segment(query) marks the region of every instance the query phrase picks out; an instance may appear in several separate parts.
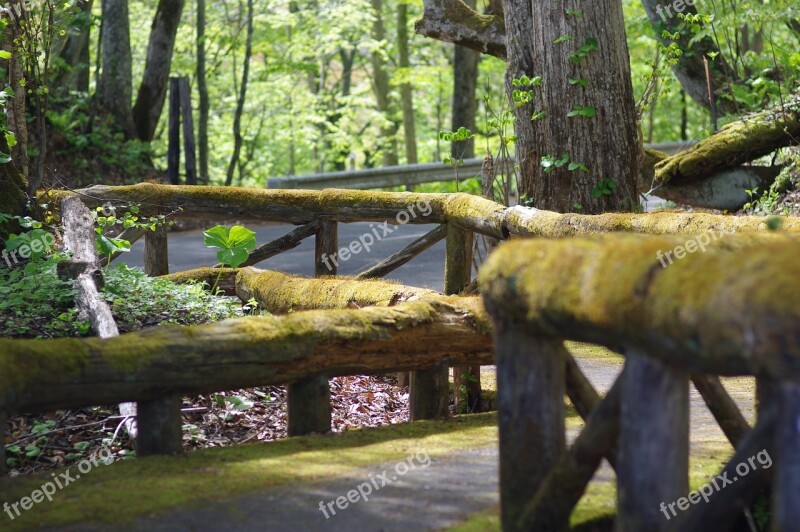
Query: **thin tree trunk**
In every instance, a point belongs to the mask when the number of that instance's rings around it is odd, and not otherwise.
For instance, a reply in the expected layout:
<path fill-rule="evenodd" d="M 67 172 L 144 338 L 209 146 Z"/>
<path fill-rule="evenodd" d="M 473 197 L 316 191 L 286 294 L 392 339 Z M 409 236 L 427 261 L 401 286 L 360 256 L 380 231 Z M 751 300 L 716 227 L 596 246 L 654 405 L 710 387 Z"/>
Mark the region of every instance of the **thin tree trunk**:
<path fill-rule="evenodd" d="M 118 125 L 128 138 L 134 138 L 136 131 L 134 126 L 131 102 L 132 98 L 132 71 L 130 39 L 129 13 L 127 0 L 102 0 L 103 23 L 102 36 L 102 67 L 101 81 L 99 89 L 101 106 L 116 119 Z"/>
<path fill-rule="evenodd" d="M 475 99 L 478 74 L 478 66 L 481 54 L 474 50 L 455 44 L 453 71 L 453 86 L 452 131 L 456 131 L 460 126 L 475 131 L 477 103 Z M 450 156 L 459 159 L 471 158 L 475 156 L 474 139 L 470 139 L 463 141 L 453 142 Z M 465 3 L 471 8 L 475 10 L 476 0 L 467 0 Z"/>
<path fill-rule="evenodd" d="M 206 45 L 205 40 L 206 10 L 206 0 L 197 0 L 196 43 L 196 52 L 197 56 L 196 73 L 199 101 L 198 128 L 199 174 L 198 182 L 203 183 L 209 183 L 208 152 L 208 127 L 210 106 L 206 74 Z"/>
<path fill-rule="evenodd" d="M 165 101 L 172 57 L 178 26 L 183 8 L 184 0 L 160 0 L 152 24 L 144 73 L 133 110 L 133 114 L 138 138 L 143 141 L 152 141 Z"/>
<path fill-rule="evenodd" d="M 710 61 L 712 84 L 717 91 L 725 91 L 732 81 L 730 68 L 711 37 L 696 38 L 694 34 L 685 27 L 685 22 L 671 8 L 672 4 L 661 5 L 660 0 L 642 0 L 642 4 L 647 14 L 654 32 L 662 44 L 669 45 L 673 40 L 664 36 L 664 32 L 676 33 L 680 36 L 676 42 L 684 52 L 673 67 L 673 71 L 689 97 L 706 109 L 710 109 L 707 92 L 707 83 L 703 58 L 710 54 L 718 54 L 713 62 Z M 726 113 L 732 113 L 736 111 L 734 103 L 726 99 L 724 100 L 717 98 L 718 109 Z M 683 15 L 697 15 L 697 8 L 687 2 L 683 11 Z"/>
<path fill-rule="evenodd" d="M 406 160 L 406 164 L 415 164 L 418 162 L 417 153 L 415 119 L 413 101 L 413 93 L 411 84 L 407 82 L 401 85 L 401 93 Z M 407 12 L 408 4 L 401 0 L 398 4 L 398 15 L 397 20 L 399 63 L 400 68 L 405 69 L 411 69 L 409 54 L 409 39 L 407 21 Z"/>
<path fill-rule="evenodd" d="M 385 60 L 381 50 L 375 50 L 372 55 L 373 80 L 378 109 L 383 115 L 387 123 L 381 126 L 381 137 L 384 166 L 392 166 L 398 164 L 395 135 L 397 129 L 387 122 L 390 121 L 390 99 L 389 94 L 390 90 L 389 77 Z M 383 8 L 383 0 L 372 0 L 372 6 L 376 16 L 373 26 L 373 37 L 379 44 L 385 42 L 386 34 L 382 16 Z"/>
<path fill-rule="evenodd" d="M 241 120 L 246 99 L 247 88 L 249 76 L 249 65 L 252 52 L 253 20 L 253 0 L 247 0 L 247 33 L 242 77 L 234 120 L 233 130 L 234 136 L 234 150 L 227 171 L 225 186 L 231 186 L 241 151 L 243 140 L 241 132 Z"/>
<path fill-rule="evenodd" d="M 587 6 L 580 17 L 567 13 L 561 3 L 504 0 L 508 49 L 506 85 L 510 99 L 514 90 L 532 91 L 532 102 L 513 106 L 516 117 L 516 152 L 521 174 L 521 191 L 537 208 L 565 212 L 577 210 L 588 215 L 608 211 L 629 211 L 637 207 L 636 180 L 640 147 L 622 10 L 619 0 L 600 0 Z M 513 81 L 524 76 L 531 78 L 541 76 L 541 85 L 525 86 L 514 85 Z M 593 111 L 588 115 L 568 116 L 576 107 Z M 589 46 L 590 50 L 582 56 L 569 55 Z M 580 83 L 569 83 L 570 78 L 584 80 Z M 569 35 L 573 38 L 564 42 L 560 37 Z M 596 191 L 609 191 L 596 197 Z M 552 161 L 562 161 L 559 167 Z"/>
<path fill-rule="evenodd" d="M 89 47 L 91 32 L 91 13 L 93 5 L 93 0 L 88 0 L 77 4 L 81 13 L 72 21 L 71 27 L 57 54 L 63 62 L 63 67 L 53 82 L 53 86 L 68 90 L 72 89 L 81 92 L 89 92 L 89 72 L 90 66 Z"/>

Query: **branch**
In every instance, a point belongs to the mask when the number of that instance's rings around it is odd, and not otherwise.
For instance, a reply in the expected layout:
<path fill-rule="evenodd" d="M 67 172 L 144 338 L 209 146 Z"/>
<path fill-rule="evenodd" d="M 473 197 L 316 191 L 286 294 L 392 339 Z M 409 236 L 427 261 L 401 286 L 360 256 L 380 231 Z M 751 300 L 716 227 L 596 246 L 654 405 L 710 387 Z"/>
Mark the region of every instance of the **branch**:
<path fill-rule="evenodd" d="M 461 0 L 424 0 L 424 11 L 422 19 L 418 20 L 415 25 L 415 30 L 418 34 L 459 45 L 506 60 L 506 40 L 504 18 L 502 12 L 498 14 L 484 15 L 472 9 Z"/>

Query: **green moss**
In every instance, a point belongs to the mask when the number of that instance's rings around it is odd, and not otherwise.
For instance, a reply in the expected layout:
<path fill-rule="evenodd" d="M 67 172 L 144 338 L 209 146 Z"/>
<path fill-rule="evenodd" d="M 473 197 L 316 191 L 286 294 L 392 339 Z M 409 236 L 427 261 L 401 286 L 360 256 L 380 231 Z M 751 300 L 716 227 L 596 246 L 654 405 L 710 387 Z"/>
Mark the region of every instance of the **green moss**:
<path fill-rule="evenodd" d="M 405 458 L 411 452 L 424 448 L 433 459 L 461 450 L 495 445 L 497 441 L 496 414 L 461 416 L 449 422 L 423 422 L 352 431 L 332 436 L 315 436 L 285 439 L 262 444 L 249 444 L 228 448 L 207 449 L 190 453 L 182 457 L 152 457 L 118 462 L 109 466 L 96 468 L 56 495 L 52 503 L 42 504 L 16 520 L 4 523 L 4 530 L 28 530 L 35 526 L 53 526 L 90 520 L 108 523 L 123 523 L 134 518 L 181 506 L 200 507 L 207 501 L 288 484 L 320 482 L 358 473 L 364 468 Z M 39 487 L 50 475 L 0 479 L 2 501 L 15 501 Z"/>

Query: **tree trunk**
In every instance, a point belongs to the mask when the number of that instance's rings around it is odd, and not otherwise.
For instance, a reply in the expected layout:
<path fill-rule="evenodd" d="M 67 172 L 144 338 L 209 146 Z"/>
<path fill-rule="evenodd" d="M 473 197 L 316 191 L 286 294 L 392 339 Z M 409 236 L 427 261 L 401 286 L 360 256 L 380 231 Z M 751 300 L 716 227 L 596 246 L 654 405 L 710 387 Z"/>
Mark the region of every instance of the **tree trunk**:
<path fill-rule="evenodd" d="M 206 76 L 206 45 L 205 40 L 206 10 L 206 0 L 197 0 L 196 41 L 196 52 L 197 56 L 196 71 L 196 77 L 199 99 L 198 122 L 199 183 L 209 183 L 208 152 L 208 128 L 210 104 Z"/>
<path fill-rule="evenodd" d="M 687 27 L 683 19 L 678 17 L 676 12 L 672 11 L 672 4 L 661 5 L 660 0 L 642 0 L 642 4 L 647 14 L 654 32 L 661 43 L 667 46 L 674 41 L 663 36 L 663 32 L 677 33 L 681 36 L 676 42 L 684 52 L 673 67 L 673 71 L 685 91 L 693 100 L 706 109 L 710 109 L 706 76 L 703 58 L 713 54 L 718 54 L 714 60 L 709 62 L 712 86 L 718 94 L 723 91 L 732 83 L 730 68 L 711 37 L 707 36 L 699 39 Z M 734 102 L 728 99 L 716 98 L 717 109 L 725 113 L 733 113 L 736 109 Z M 683 15 L 697 15 L 697 9 L 686 1 Z"/>
<path fill-rule="evenodd" d="M 15 96 L 6 101 L 5 111 L 7 122 L 6 126 L 7 130 L 15 135 L 18 144 L 12 148 L 8 144 L 5 135 L 0 135 L 0 153 L 11 156 L 11 161 L 0 165 L 0 214 L 24 215 L 26 210 L 26 191 L 28 184 L 25 178 L 25 173 L 27 169 L 27 131 L 25 119 L 25 109 L 26 93 L 20 82 L 23 78 L 22 65 L 17 52 L 17 47 L 10 44 L 16 39 L 19 29 L 12 18 L 8 24 L 6 31 L 0 34 L 0 48 L 9 50 L 13 53 L 9 60 L 0 60 L 0 69 L 8 85 L 13 91 Z M 3 247 L 3 235 L 0 233 L 0 247 Z"/>
<path fill-rule="evenodd" d="M 225 186 L 231 185 L 240 154 L 243 141 L 241 130 L 241 120 L 246 99 L 247 88 L 249 76 L 249 65 L 252 52 L 253 20 L 253 0 L 248 0 L 247 5 L 247 33 L 242 78 L 234 119 L 233 131 L 234 135 L 234 150 L 227 171 Z"/>
<path fill-rule="evenodd" d="M 389 166 L 398 165 L 395 134 L 396 130 L 390 119 L 390 99 L 389 95 L 390 89 L 389 77 L 383 50 L 377 49 L 372 54 L 373 81 L 378 110 L 383 114 L 384 122 L 381 126 L 381 148 L 383 155 L 383 166 Z M 376 16 L 373 26 L 373 37 L 379 46 L 386 40 L 386 34 L 382 16 L 383 0 L 372 0 L 372 6 Z"/>
<path fill-rule="evenodd" d="M 145 68 L 133 112 L 137 135 L 140 140 L 147 142 L 152 140 L 163 108 L 166 95 L 171 63 L 177 30 L 184 4 L 184 0 L 160 0 L 152 23 Z"/>
<path fill-rule="evenodd" d="M 90 66 L 89 47 L 91 31 L 91 13 L 93 5 L 93 0 L 77 3 L 81 13 L 72 21 L 72 26 L 63 42 L 58 55 L 64 64 L 58 76 L 54 78 L 53 85 L 63 90 L 75 90 L 88 93 L 89 89 L 89 70 Z"/>
<path fill-rule="evenodd" d="M 407 82 L 400 85 L 401 93 L 406 160 L 406 164 L 416 164 L 418 161 L 417 154 L 415 120 L 413 101 L 412 85 Z M 409 39 L 407 23 L 407 10 L 408 4 L 401 0 L 398 4 L 397 20 L 399 65 L 401 69 L 405 69 L 409 72 L 411 67 L 409 55 Z"/>
<path fill-rule="evenodd" d="M 589 214 L 611 211 L 630 211 L 637 207 L 636 182 L 638 171 L 639 143 L 622 9 L 619 0 L 604 0 L 594 3 L 581 16 L 566 14 L 561 3 L 506 0 L 504 4 L 508 47 L 506 84 L 510 99 L 515 91 L 532 92 L 532 102 L 514 106 L 516 117 L 516 155 L 520 166 L 522 194 L 532 200 L 537 208 L 564 212 L 575 210 Z M 540 86 L 514 86 L 513 81 L 523 76 L 543 79 Z M 587 115 L 567 116 L 581 105 Z M 558 38 L 569 35 L 573 38 L 563 42 Z"/>
<path fill-rule="evenodd" d="M 128 138 L 134 138 L 136 133 L 134 125 L 131 103 L 132 95 L 132 75 L 128 0 L 103 0 L 102 5 L 103 21 L 102 38 L 102 65 L 101 85 L 98 90 L 101 104 L 116 120 L 118 125 Z"/>
<path fill-rule="evenodd" d="M 453 78 L 452 131 L 456 131 L 460 126 L 474 131 L 477 103 L 475 98 L 478 74 L 478 66 L 480 59 L 480 53 L 460 45 L 455 45 L 453 72 Z M 457 159 L 473 158 L 475 156 L 474 139 L 469 139 L 465 141 L 454 142 L 452 145 L 451 156 Z M 475 9 L 475 0 L 469 0 L 465 2 L 470 8 Z"/>

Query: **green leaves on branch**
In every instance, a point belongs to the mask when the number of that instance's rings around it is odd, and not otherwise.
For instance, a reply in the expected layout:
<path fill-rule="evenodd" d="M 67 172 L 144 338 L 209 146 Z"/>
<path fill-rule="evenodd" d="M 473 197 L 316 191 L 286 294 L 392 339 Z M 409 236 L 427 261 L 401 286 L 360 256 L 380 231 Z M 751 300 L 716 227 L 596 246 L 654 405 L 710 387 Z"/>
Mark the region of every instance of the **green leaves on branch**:
<path fill-rule="evenodd" d="M 560 168 L 566 165 L 569 171 L 573 171 L 580 170 L 588 173 L 589 170 L 587 166 L 582 163 L 576 161 L 570 162 L 570 157 L 568 152 L 564 152 L 561 157 L 549 156 L 542 156 L 540 164 L 546 174 L 556 168 Z"/>
<path fill-rule="evenodd" d="M 588 118 L 593 118 L 597 115 L 595 107 L 589 106 L 583 106 L 575 104 L 572 109 L 567 115 L 569 117 L 576 117 L 576 116 Z"/>
<path fill-rule="evenodd" d="M 592 37 L 588 37 L 583 45 L 577 50 L 569 54 L 568 57 L 572 62 L 576 64 L 580 64 L 582 60 L 588 56 L 590 52 L 598 49 L 598 41 Z"/>
<path fill-rule="evenodd" d="M 534 94 L 533 88 L 536 87 L 541 86 L 542 82 L 541 76 L 537 76 L 530 78 L 524 75 L 519 78 L 514 78 L 512 81 L 512 87 L 519 87 L 512 90 L 512 99 L 516 107 L 519 107 L 532 102 Z"/>
<path fill-rule="evenodd" d="M 218 249 L 216 256 L 221 263 L 232 268 L 237 268 L 247 260 L 250 251 L 256 247 L 256 240 L 254 232 L 242 226 L 234 226 L 230 228 L 220 225 L 218 225 L 204 232 L 204 242 L 206 247 Z"/>
<path fill-rule="evenodd" d="M 603 196 L 611 196 L 613 192 L 617 187 L 617 183 L 613 180 L 609 179 L 600 179 L 597 184 L 592 190 L 592 196 L 595 198 L 599 198 Z"/>

